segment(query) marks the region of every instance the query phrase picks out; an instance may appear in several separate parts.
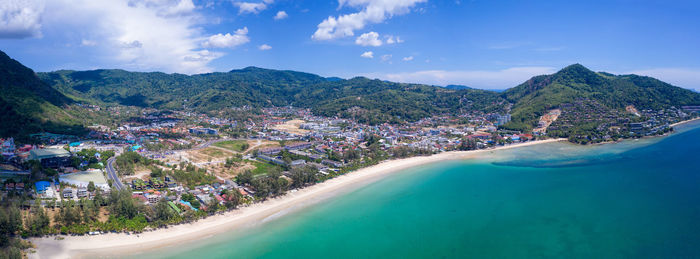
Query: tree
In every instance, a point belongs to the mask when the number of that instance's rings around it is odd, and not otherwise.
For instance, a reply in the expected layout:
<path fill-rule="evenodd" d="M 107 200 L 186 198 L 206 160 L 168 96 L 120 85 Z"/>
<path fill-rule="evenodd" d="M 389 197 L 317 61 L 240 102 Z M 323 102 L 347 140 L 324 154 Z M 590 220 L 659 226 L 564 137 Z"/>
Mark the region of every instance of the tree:
<path fill-rule="evenodd" d="M 93 181 L 90 181 L 88 184 L 87 188 L 89 192 L 94 192 L 96 188 L 95 189 L 95 185 Z"/>
<path fill-rule="evenodd" d="M 236 181 L 237 183 L 242 185 L 247 184 L 251 184 L 253 179 L 253 173 L 249 170 L 247 170 L 237 176 L 236 177 Z"/>
<path fill-rule="evenodd" d="M 318 171 L 317 168 L 311 165 L 306 165 L 308 166 L 293 168 L 290 173 L 290 177 L 293 181 L 291 187 L 294 188 L 301 188 L 306 186 L 307 184 L 312 183 L 317 181 L 317 175 Z"/>

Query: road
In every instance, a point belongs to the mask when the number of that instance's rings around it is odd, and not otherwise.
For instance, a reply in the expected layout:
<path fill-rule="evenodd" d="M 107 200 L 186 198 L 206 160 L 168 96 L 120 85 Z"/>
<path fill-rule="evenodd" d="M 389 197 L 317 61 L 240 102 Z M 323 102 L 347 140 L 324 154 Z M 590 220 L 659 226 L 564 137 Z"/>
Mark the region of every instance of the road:
<path fill-rule="evenodd" d="M 119 190 L 125 189 L 124 185 L 122 183 L 119 178 L 117 173 L 113 165 L 114 161 L 115 161 L 115 157 L 113 157 L 107 160 L 107 162 L 106 171 L 109 179 L 112 180 L 112 186 Z"/>

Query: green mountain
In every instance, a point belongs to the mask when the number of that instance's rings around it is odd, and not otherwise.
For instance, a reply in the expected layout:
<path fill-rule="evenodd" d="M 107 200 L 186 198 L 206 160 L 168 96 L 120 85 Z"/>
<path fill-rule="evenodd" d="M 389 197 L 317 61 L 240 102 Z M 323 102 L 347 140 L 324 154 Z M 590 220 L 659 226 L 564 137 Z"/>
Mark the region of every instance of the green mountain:
<path fill-rule="evenodd" d="M 253 107 L 292 106 L 310 108 L 316 113 L 328 116 L 353 117 L 362 122 L 374 124 L 386 122 L 413 121 L 435 114 L 454 114 L 469 110 L 497 111 L 504 109 L 505 101 L 497 94 L 489 91 L 470 89 L 446 89 L 427 85 L 394 83 L 360 77 L 347 80 L 336 78 L 331 80 L 313 74 L 250 67 L 223 73 L 213 73 L 193 75 L 131 72 L 118 70 L 69 71 L 65 70 L 47 73 L 39 73 L 40 78 L 63 93 L 76 99 L 89 100 L 105 103 L 174 109 L 189 108 L 203 112 L 217 111 L 232 107 L 240 107 L 246 105 Z"/>
<path fill-rule="evenodd" d="M 81 123 L 101 123 L 94 118 L 109 122 L 109 115 L 87 112 L 76 103 L 110 104 L 171 109 L 184 109 L 216 113 L 244 106 L 256 107 L 293 106 L 307 108 L 320 115 L 354 118 L 361 122 L 372 124 L 414 121 L 436 114 L 458 114 L 475 111 L 503 113 L 509 111 L 513 118 L 504 128 L 527 131 L 535 126 L 539 117 L 548 110 L 583 100 L 602 112 L 622 109 L 631 104 L 640 109 L 656 109 L 676 106 L 700 104 L 700 94 L 668 84 L 653 78 L 633 75 L 616 75 L 594 72 L 578 64 L 569 66 L 552 75 L 537 76 L 518 86 L 500 93 L 462 87 L 448 88 L 417 84 L 396 83 L 359 77 L 350 79 L 326 78 L 307 73 L 266 69 L 251 67 L 232 71 L 193 75 L 133 72 L 121 70 L 61 71 L 36 74 L 0 51 L 0 90 L 4 91 L 0 99 L 0 117 L 6 124 L 18 126 L 0 128 L 0 136 L 8 136 L 45 131 L 67 133 L 79 131 Z"/>
<path fill-rule="evenodd" d="M 62 109 L 74 101 L 46 84 L 39 79 L 33 71 L 0 51 L 0 92 L 0 120 L 4 124 L 0 129 L 0 137 L 22 137 L 29 133 L 48 131 L 55 133 L 71 133 L 80 132 L 82 127 L 78 126 L 79 122 Z"/>
<path fill-rule="evenodd" d="M 587 99 L 603 105 L 605 109 L 623 109 L 630 104 L 639 109 L 654 109 L 667 108 L 671 106 L 692 105 L 700 104 L 700 94 L 686 89 L 680 88 L 650 77 L 631 75 L 615 75 L 603 72 L 597 73 L 590 70 L 579 64 L 575 64 L 567 67 L 554 74 L 534 77 L 516 87 L 506 90 L 501 96 L 512 103 L 512 121 L 504 127 L 511 129 L 525 130 L 530 129 L 537 125 L 538 118 L 550 109 L 556 108 L 565 103 L 571 103 L 576 100 Z"/>

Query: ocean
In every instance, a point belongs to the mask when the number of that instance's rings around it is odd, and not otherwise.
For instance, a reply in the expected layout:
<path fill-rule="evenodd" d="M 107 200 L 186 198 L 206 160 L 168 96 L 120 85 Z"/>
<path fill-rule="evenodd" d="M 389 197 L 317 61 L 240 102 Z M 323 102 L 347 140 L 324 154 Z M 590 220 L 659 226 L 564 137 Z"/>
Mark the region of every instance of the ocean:
<path fill-rule="evenodd" d="M 677 132 L 668 137 L 625 141 L 619 143 L 590 146 L 578 146 L 565 143 L 552 143 L 494 152 L 477 159 L 435 163 L 393 174 L 378 181 L 262 223 L 188 244 L 184 244 L 136 255 L 140 258 L 455 258 L 617 258 L 621 257 L 644 258 L 700 258 L 700 123 L 695 122 L 678 127 Z"/>

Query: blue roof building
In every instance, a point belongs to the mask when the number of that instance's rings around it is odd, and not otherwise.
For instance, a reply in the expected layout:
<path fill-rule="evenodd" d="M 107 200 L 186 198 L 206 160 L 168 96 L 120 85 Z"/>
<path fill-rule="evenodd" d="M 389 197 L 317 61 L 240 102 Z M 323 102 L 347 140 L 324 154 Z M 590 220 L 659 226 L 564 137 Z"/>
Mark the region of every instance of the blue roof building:
<path fill-rule="evenodd" d="M 36 192 L 39 194 L 43 194 L 50 186 L 51 185 L 49 181 L 39 181 L 35 183 L 36 188 Z"/>

